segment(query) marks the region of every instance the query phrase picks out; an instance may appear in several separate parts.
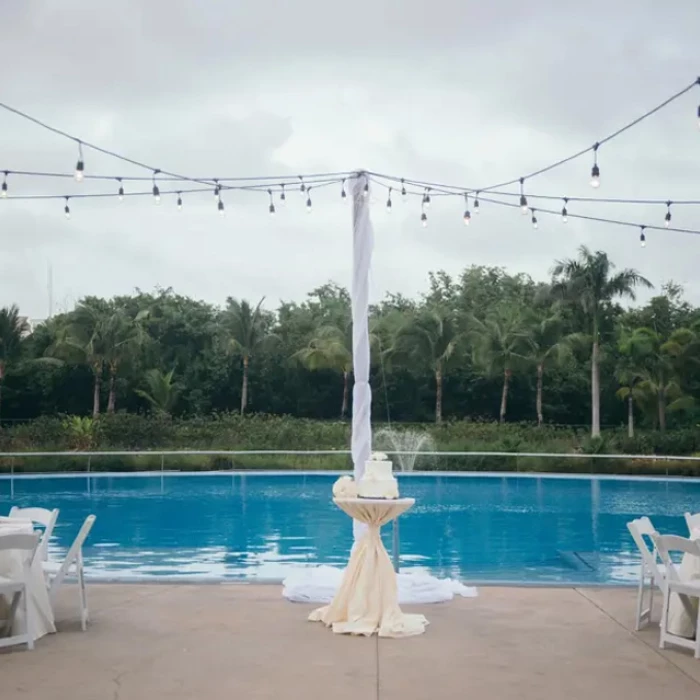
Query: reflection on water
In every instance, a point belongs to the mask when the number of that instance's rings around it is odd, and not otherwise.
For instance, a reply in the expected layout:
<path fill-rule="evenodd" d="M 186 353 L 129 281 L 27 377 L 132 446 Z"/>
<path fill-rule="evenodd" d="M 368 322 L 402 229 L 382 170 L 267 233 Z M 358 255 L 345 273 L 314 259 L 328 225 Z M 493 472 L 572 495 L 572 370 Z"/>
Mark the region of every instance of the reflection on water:
<path fill-rule="evenodd" d="M 9 480 L 0 479 L 0 514 L 6 513 L 12 504 L 61 508 L 61 512 L 51 547 L 52 554 L 59 558 L 70 544 L 84 518 L 91 512 L 98 516 L 85 551 L 89 575 L 115 579 L 167 577 L 246 580 L 280 579 L 293 567 L 321 564 L 343 565 L 352 543 L 349 519 L 329 501 L 333 475 L 233 474 L 102 477 L 15 479 L 12 499 Z M 684 534 L 683 512 L 700 512 L 700 482 L 497 477 L 399 476 L 402 494 L 417 498 L 417 506 L 402 518 L 401 545 L 403 566 L 468 580 L 592 583 L 627 583 L 636 581 L 638 557 L 624 523 L 643 514 L 649 515 L 661 531 Z M 386 528 L 386 545 L 390 548 L 390 528 Z"/>

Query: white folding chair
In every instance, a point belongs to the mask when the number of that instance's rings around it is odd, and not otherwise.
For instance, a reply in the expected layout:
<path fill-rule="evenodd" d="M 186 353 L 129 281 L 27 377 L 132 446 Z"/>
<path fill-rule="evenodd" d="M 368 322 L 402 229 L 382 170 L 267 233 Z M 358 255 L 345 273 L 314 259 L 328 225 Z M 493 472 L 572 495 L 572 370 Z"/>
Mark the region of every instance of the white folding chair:
<path fill-rule="evenodd" d="M 83 562 L 82 547 L 96 519 L 96 515 L 88 515 L 62 563 L 49 561 L 41 563 L 46 576 L 51 604 L 55 606 L 56 597 L 59 589 L 66 577 L 75 575 L 77 578 L 80 598 L 81 620 L 82 631 L 86 630 L 89 617 L 85 584 Z"/>
<path fill-rule="evenodd" d="M 670 551 L 680 552 L 700 557 L 700 541 L 685 538 L 673 535 L 654 535 L 653 539 L 658 553 L 665 565 L 667 574 L 667 585 L 664 595 L 663 609 L 660 624 L 660 648 L 664 649 L 668 643 L 692 650 L 696 659 L 700 659 L 700 581 L 682 581 L 675 565 L 670 558 Z M 690 639 L 670 633 L 668 629 L 668 621 L 670 598 L 673 593 L 678 595 L 686 611 L 691 617 L 695 617 L 696 632 L 694 639 Z M 698 608 L 696 612 L 689 598 L 698 598 Z"/>
<path fill-rule="evenodd" d="M 691 538 L 694 530 L 700 530 L 700 513 L 692 514 L 686 512 L 684 516 Z"/>
<path fill-rule="evenodd" d="M 9 517 L 15 519 L 29 520 L 40 525 L 44 528 L 40 541 L 37 553 L 43 562 L 48 560 L 48 547 L 59 513 L 59 509 L 47 510 L 49 509 L 31 507 L 27 508 L 22 508 L 15 506 L 10 510 Z"/>
<path fill-rule="evenodd" d="M 648 517 L 642 517 L 627 523 L 627 527 L 635 542 L 642 556 L 636 608 L 635 630 L 638 631 L 651 622 L 653 605 L 654 588 L 658 587 L 664 594 L 666 590 L 666 578 L 665 567 L 659 562 L 655 546 L 653 542 L 653 537 L 658 534 Z M 648 608 L 644 609 L 644 596 L 648 586 L 649 593 Z M 649 537 L 652 544 L 652 551 L 647 545 L 645 537 Z"/>
<path fill-rule="evenodd" d="M 0 552 L 19 552 L 22 559 L 22 564 L 19 574 L 10 578 L 0 575 L 0 593 L 10 596 L 8 616 L 4 621 L 0 620 L 0 647 L 4 647 L 25 644 L 30 651 L 34 648 L 34 631 L 32 611 L 28 603 L 28 598 L 31 566 L 39 543 L 39 535 L 35 533 L 13 533 L 11 534 L 0 534 Z M 17 609 L 21 603 L 27 630 L 22 634 L 11 635 Z"/>

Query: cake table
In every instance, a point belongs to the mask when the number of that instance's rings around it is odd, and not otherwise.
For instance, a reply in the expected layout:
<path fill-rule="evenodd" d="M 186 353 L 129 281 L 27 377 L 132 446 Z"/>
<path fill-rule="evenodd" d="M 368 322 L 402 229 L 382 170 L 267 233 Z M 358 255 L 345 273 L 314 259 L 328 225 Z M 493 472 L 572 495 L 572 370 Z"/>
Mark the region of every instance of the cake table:
<path fill-rule="evenodd" d="M 333 629 L 334 633 L 370 636 L 377 632 L 380 637 L 403 637 L 422 634 L 428 622 L 424 615 L 404 614 L 399 607 L 396 575 L 391 561 L 381 539 L 380 530 L 382 526 L 399 516 L 415 504 L 415 500 L 410 498 L 394 499 L 338 498 L 333 502 L 351 517 L 367 525 L 367 531 L 354 545 L 341 585 L 331 603 L 312 612 L 308 620 L 322 622 Z"/>

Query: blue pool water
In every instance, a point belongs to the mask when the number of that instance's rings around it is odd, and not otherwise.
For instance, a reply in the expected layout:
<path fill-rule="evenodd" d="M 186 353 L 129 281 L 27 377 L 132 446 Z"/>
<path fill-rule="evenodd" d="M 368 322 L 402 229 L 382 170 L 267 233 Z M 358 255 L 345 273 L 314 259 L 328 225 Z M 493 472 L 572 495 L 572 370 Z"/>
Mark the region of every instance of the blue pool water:
<path fill-rule="evenodd" d="M 6 514 L 12 504 L 61 508 L 52 548 L 57 555 L 68 547 L 84 518 L 92 512 L 98 516 L 85 551 L 88 571 L 92 576 L 107 578 L 201 577 L 245 580 L 282 579 L 292 567 L 324 563 L 341 566 L 347 559 L 351 541 L 350 520 L 330 502 L 333 474 L 309 474 L 222 473 L 198 475 L 98 475 L 86 476 L 0 479 L 0 514 Z M 683 512 L 700 512 L 700 481 L 538 477 L 518 475 L 412 475 L 399 476 L 402 495 L 415 497 L 418 504 L 401 519 L 401 565 L 470 581 L 553 583 L 630 583 L 637 577 L 637 555 L 624 523 L 641 515 L 649 515 L 659 530 L 684 534 Z M 387 549 L 391 547 L 391 527 L 385 528 Z"/>

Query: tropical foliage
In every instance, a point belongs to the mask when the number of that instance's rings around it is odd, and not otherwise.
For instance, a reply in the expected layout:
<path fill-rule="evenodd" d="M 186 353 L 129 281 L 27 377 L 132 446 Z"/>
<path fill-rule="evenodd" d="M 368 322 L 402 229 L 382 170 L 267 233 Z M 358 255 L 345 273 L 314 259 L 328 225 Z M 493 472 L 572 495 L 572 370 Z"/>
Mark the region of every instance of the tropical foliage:
<path fill-rule="evenodd" d="M 700 311 L 684 300 L 681 288 L 669 283 L 642 305 L 623 307 L 650 283 L 634 269 L 617 270 L 604 252 L 581 248 L 576 257 L 554 263 L 551 279 L 542 282 L 498 268 L 470 267 L 455 277 L 441 271 L 430 275 L 428 289 L 417 299 L 391 293 L 371 308 L 373 415 L 383 421 L 445 424 L 457 420 L 527 423 L 542 430 L 553 424 L 586 429 L 598 441 L 602 428 L 626 425 L 630 437 L 638 430 L 694 429 L 699 420 L 696 398 L 700 397 Z M 352 360 L 350 299 L 346 290 L 331 283 L 314 290 L 301 302 L 281 302 L 273 312 L 262 303 L 231 297 L 222 309 L 163 289 L 104 300 L 92 296 L 28 332 L 15 306 L 0 309 L 0 393 L 3 426 L 43 416 L 79 416 L 102 420 L 104 414 L 151 414 L 159 420 L 186 420 L 232 412 L 324 419 L 348 418 L 352 410 Z M 85 443 L 87 427 L 73 424 L 74 443 Z"/>

